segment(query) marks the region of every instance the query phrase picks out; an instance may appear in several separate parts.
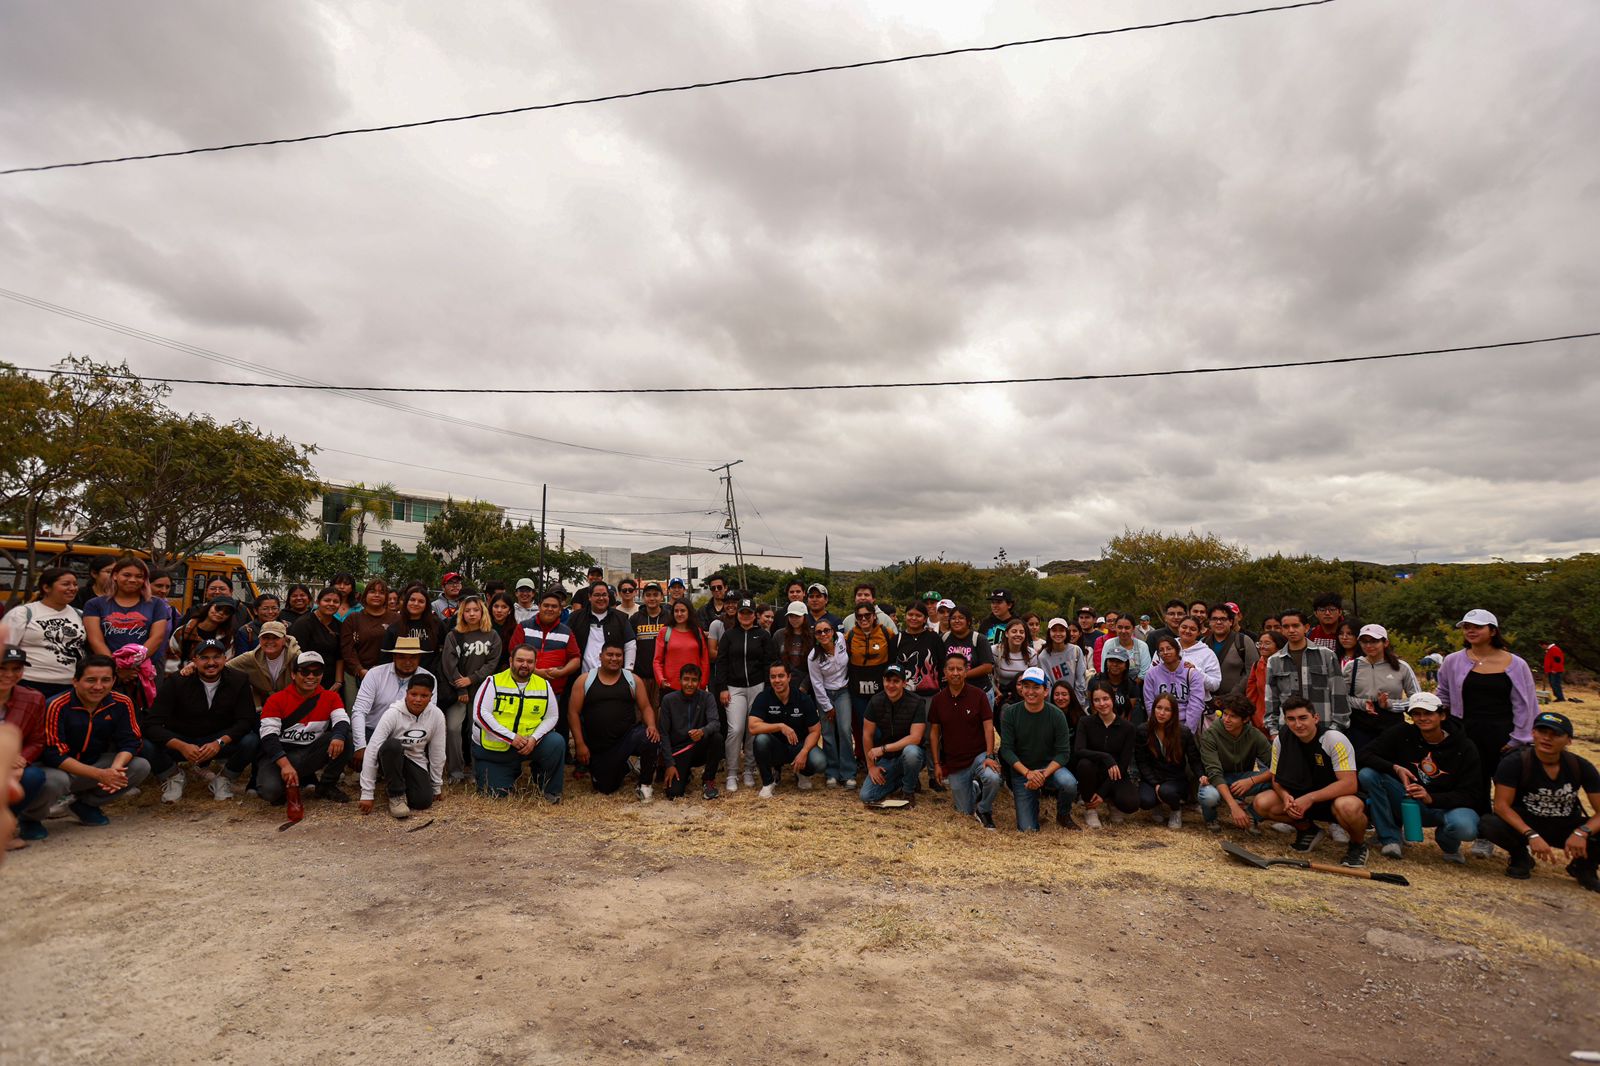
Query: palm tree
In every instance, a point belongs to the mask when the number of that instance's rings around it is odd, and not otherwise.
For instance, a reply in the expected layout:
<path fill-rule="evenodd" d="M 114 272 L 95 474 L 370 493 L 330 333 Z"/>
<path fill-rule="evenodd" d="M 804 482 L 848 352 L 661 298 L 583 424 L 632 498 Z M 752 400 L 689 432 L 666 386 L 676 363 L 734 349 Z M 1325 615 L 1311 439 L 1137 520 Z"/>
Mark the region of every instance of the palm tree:
<path fill-rule="evenodd" d="M 380 529 L 387 529 L 393 522 L 393 505 L 397 489 L 390 483 L 383 483 L 369 488 L 362 482 L 357 482 L 342 491 L 344 506 L 339 515 L 339 522 L 351 531 L 351 544 L 364 545 L 364 535 L 369 521 Z"/>

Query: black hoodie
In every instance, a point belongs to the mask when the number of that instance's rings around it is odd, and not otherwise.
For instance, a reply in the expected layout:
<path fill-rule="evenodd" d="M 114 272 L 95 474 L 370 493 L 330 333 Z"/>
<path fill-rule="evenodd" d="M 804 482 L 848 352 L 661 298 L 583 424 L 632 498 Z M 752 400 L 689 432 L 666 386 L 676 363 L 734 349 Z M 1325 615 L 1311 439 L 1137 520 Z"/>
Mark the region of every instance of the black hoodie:
<path fill-rule="evenodd" d="M 1443 739 L 1434 745 L 1423 739 L 1419 728 L 1413 724 L 1403 723 L 1385 731 L 1372 741 L 1358 756 L 1358 766 L 1393 776 L 1396 765 L 1406 767 L 1432 796 L 1430 807 L 1440 809 L 1467 808 L 1482 812 L 1485 806 L 1481 764 L 1476 747 L 1466 737 L 1464 730 L 1445 731 Z"/>

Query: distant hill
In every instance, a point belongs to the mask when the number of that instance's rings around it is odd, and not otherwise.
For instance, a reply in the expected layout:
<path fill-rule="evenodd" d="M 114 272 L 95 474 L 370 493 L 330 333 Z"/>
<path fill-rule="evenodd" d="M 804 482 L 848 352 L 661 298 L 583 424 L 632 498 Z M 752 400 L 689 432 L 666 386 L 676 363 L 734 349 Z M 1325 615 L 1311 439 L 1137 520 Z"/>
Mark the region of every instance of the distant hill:
<path fill-rule="evenodd" d="M 641 580 L 650 580 L 665 581 L 669 578 L 670 556 L 674 554 L 686 554 L 694 549 L 685 545 L 670 545 L 657 548 L 647 552 L 635 552 L 633 558 L 635 575 Z"/>

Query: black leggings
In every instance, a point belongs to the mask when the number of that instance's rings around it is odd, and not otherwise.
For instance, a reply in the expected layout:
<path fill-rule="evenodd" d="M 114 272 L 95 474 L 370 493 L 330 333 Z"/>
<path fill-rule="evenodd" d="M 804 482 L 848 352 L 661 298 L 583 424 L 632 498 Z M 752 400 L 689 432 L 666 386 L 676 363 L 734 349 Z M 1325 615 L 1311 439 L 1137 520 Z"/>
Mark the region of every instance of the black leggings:
<path fill-rule="evenodd" d="M 1467 738 L 1477 750 L 1484 784 L 1482 794 L 1486 801 L 1484 810 L 1492 810 L 1494 782 L 1493 778 L 1503 756 L 1502 749 L 1510 740 L 1514 722 L 1509 714 L 1503 717 L 1497 715 L 1463 720 L 1462 727 Z"/>
<path fill-rule="evenodd" d="M 1172 810 L 1178 810 L 1185 800 L 1187 790 L 1184 782 L 1174 780 L 1161 783 L 1158 787 L 1147 780 L 1139 784 L 1139 807 L 1143 810 L 1153 810 L 1159 805 L 1164 805 Z"/>
<path fill-rule="evenodd" d="M 1080 796 L 1087 800 L 1096 794 L 1124 813 L 1132 813 L 1139 810 L 1139 787 L 1130 779 L 1125 771 L 1119 780 L 1112 781 L 1098 759 L 1085 756 L 1076 760 L 1073 766 L 1073 772 L 1080 785 Z"/>

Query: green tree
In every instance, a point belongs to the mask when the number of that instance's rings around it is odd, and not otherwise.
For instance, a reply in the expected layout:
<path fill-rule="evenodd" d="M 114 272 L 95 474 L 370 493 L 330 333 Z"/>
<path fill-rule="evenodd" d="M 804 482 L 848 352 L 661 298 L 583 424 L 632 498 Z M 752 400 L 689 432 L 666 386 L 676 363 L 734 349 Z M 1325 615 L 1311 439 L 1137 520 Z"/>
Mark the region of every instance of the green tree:
<path fill-rule="evenodd" d="M 365 576 L 368 569 L 368 552 L 360 546 L 346 543 L 331 544 L 319 537 L 303 537 L 292 534 L 279 534 L 269 540 L 258 557 L 262 574 L 284 585 L 300 582 L 312 585 L 314 592 L 335 574 L 344 573 Z"/>
<path fill-rule="evenodd" d="M 96 471 L 83 498 L 87 520 L 114 542 L 142 548 L 171 562 L 216 544 L 293 531 L 303 525 L 309 504 L 319 495 L 320 484 L 308 475 L 312 450 L 284 438 L 264 434 L 246 422 L 219 423 L 207 417 L 184 417 L 156 408 L 136 421 L 122 420 L 107 435 L 133 459 Z"/>
<path fill-rule="evenodd" d="M 1199 588 L 1212 584 L 1214 578 L 1223 577 L 1248 560 L 1248 553 L 1242 547 L 1223 541 L 1213 534 L 1170 534 L 1144 529 L 1126 531 L 1109 541 L 1091 575 L 1098 600 L 1094 605 L 1098 611 L 1109 608 L 1144 613 L 1169 598 L 1196 595 Z"/>
<path fill-rule="evenodd" d="M 466 582 L 479 587 L 491 580 L 502 580 L 510 584 L 520 577 L 538 575 L 541 542 L 538 530 L 533 524 L 515 525 L 493 504 L 478 500 L 458 501 L 448 500 L 438 516 L 427 524 L 419 553 L 429 552 L 442 561 L 445 569 L 461 573 Z M 594 561 L 590 555 L 578 550 L 560 551 L 545 544 L 544 557 L 546 580 L 577 581 Z"/>
<path fill-rule="evenodd" d="M 393 587 L 397 588 L 415 582 L 419 582 L 431 589 L 438 587 L 440 578 L 444 572 L 438 558 L 427 549 L 425 543 L 419 545 L 415 554 L 408 553 L 396 543 L 383 539 L 380 546 L 380 557 L 376 576 L 381 576 Z"/>

